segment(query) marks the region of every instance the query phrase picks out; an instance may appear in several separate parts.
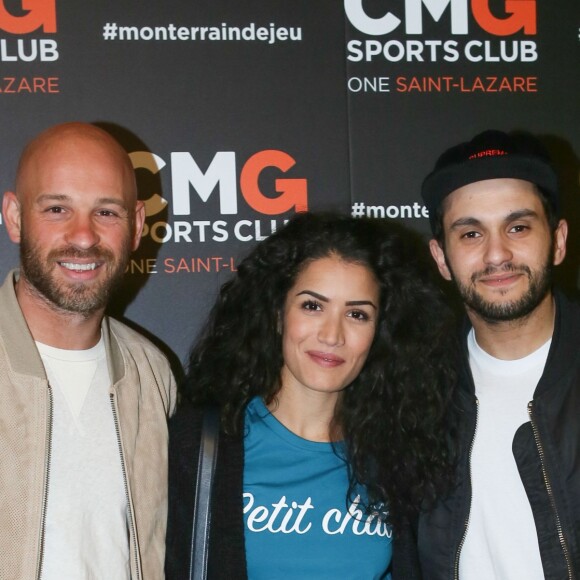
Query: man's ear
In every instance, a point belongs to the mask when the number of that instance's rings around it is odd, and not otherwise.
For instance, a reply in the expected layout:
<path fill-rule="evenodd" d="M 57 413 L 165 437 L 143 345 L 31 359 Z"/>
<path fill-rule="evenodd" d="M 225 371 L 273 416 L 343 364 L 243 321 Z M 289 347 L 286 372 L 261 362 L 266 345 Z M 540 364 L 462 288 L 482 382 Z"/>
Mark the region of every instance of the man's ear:
<path fill-rule="evenodd" d="M 8 191 L 4 194 L 2 206 L 2 213 L 5 225 L 10 239 L 15 243 L 20 243 L 21 239 L 21 206 L 16 194 L 10 191 Z"/>
<path fill-rule="evenodd" d="M 145 220 L 145 207 L 143 201 L 137 200 L 135 209 L 134 222 L 133 228 L 134 227 L 132 243 L 131 248 L 133 252 L 138 248 L 140 241 L 142 233 Z"/>
<path fill-rule="evenodd" d="M 443 249 L 438 241 L 434 239 L 430 239 L 429 246 L 431 254 L 436 263 L 440 273 L 445 280 L 451 280 L 452 278 L 451 274 L 447 265 L 446 260 Z"/>
<path fill-rule="evenodd" d="M 561 219 L 554 233 L 554 254 L 553 261 L 554 265 L 558 265 L 562 263 L 565 257 L 566 253 L 566 243 L 568 232 L 568 225 L 565 219 Z"/>

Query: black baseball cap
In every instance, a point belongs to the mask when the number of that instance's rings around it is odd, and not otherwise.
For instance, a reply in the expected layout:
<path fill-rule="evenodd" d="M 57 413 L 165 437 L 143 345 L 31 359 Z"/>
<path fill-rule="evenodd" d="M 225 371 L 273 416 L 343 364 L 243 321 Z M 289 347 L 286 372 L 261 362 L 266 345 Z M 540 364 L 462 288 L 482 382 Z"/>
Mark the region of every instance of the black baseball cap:
<path fill-rule="evenodd" d="M 557 175 L 552 165 L 548 154 L 543 145 L 534 137 L 524 133 L 510 134 L 496 130 L 488 130 L 475 136 L 471 141 L 458 144 L 444 152 L 437 161 L 434 169 L 423 181 L 421 193 L 429 213 L 431 229 L 435 231 L 436 211 L 446 196 L 461 187 L 479 181 L 498 178 L 511 178 L 525 180 L 537 185 L 547 197 L 557 214 L 559 213 L 559 192 Z"/>

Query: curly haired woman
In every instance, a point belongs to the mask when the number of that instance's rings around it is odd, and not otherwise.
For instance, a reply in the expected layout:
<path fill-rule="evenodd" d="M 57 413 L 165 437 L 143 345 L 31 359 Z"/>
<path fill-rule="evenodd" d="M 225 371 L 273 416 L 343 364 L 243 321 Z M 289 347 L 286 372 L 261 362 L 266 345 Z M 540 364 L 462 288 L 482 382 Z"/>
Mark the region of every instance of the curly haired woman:
<path fill-rule="evenodd" d="M 202 334 L 192 352 L 183 393 L 189 402 L 181 406 L 170 427 L 169 513 L 166 573 L 169 580 L 189 577 L 193 508 L 202 411 L 209 404 L 220 408 L 221 430 L 211 509 L 208 578 L 293 579 L 391 578 L 392 529 L 446 487 L 449 461 L 445 438 L 448 403 L 455 380 L 454 366 L 445 357 L 451 338 L 444 302 L 408 233 L 395 225 L 328 214 L 303 214 L 295 216 L 285 227 L 255 247 L 222 290 Z"/>

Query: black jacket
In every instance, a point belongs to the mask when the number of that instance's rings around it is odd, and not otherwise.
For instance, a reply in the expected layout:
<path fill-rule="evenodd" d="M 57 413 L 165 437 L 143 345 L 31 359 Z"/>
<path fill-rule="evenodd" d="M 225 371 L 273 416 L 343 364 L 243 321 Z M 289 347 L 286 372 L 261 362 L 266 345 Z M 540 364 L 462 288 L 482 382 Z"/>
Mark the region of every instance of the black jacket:
<path fill-rule="evenodd" d="M 556 317 L 554 335 L 544 371 L 528 408 L 531 420 L 517 430 L 512 445 L 512 449 L 520 475 L 531 505 L 538 535 L 540 552 L 545 578 L 549 580 L 580 580 L 580 307 L 570 302 L 562 294 L 556 294 Z M 424 580 L 450 580 L 456 578 L 460 550 L 469 515 L 471 496 L 471 485 L 469 469 L 469 453 L 474 434 L 477 414 L 474 385 L 468 362 L 466 340 L 463 340 L 464 355 L 457 401 L 460 409 L 459 434 L 460 448 L 455 487 L 449 497 L 439 503 L 431 512 L 422 514 L 413 530 L 405 530 L 401 535 L 394 551 L 395 557 L 400 556 L 396 579 L 417 578 L 419 563 Z M 413 551 L 413 541 L 418 541 L 418 553 Z"/>
<path fill-rule="evenodd" d="M 166 580 L 188 580 L 192 532 L 194 494 L 201 434 L 201 412 L 189 405 L 181 405 L 169 424 L 169 495 L 166 564 Z M 244 539 L 243 502 L 241 491 L 243 484 L 243 439 L 229 437 L 220 432 L 218 457 L 212 494 L 208 580 L 243 580 L 247 579 Z"/>

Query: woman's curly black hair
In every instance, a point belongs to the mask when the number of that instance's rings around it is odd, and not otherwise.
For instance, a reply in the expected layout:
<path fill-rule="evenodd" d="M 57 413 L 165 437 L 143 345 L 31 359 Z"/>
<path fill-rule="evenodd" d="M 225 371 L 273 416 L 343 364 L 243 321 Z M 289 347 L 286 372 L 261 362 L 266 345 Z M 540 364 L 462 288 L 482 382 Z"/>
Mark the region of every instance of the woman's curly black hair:
<path fill-rule="evenodd" d="M 207 323 L 191 354 L 182 393 L 197 405 L 216 404 L 222 409 L 222 427 L 229 435 L 242 435 L 245 408 L 253 397 L 260 396 L 268 403 L 272 402 L 280 388 L 280 376 L 283 363 L 280 324 L 287 294 L 299 273 L 314 260 L 335 255 L 346 261 L 366 266 L 373 272 L 380 286 L 380 306 L 375 338 L 361 373 L 341 394 L 332 423 L 339 426 L 346 445 L 350 479 L 349 498 L 359 483 L 368 491 L 368 509 L 385 504 L 389 506 L 389 519 L 393 523 L 416 512 L 421 504 L 431 501 L 449 485 L 451 460 L 446 439 L 448 414 L 456 373 L 452 355 L 454 351 L 452 319 L 428 263 L 424 244 L 419 245 L 411 233 L 390 222 L 352 218 L 333 214 L 297 213 L 284 227 L 259 244 L 240 264 L 236 275 L 223 286 Z"/>

